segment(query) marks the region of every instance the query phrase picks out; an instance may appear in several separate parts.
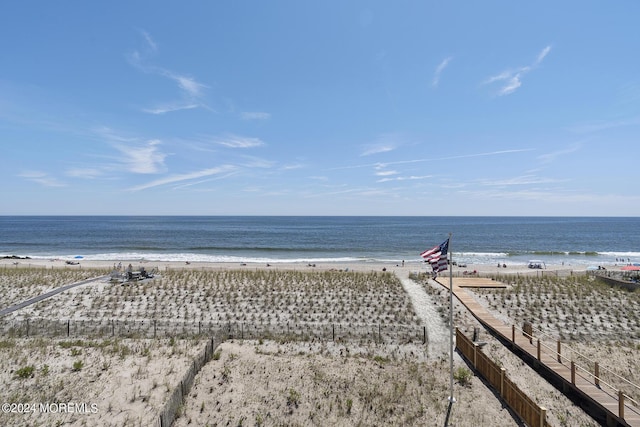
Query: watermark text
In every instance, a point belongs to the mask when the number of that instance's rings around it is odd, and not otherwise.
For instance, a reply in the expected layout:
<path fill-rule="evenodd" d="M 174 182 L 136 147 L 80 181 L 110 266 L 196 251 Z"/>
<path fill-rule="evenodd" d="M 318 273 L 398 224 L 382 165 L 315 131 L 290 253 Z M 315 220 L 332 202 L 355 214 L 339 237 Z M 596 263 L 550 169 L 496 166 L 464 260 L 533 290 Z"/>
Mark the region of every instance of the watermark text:
<path fill-rule="evenodd" d="M 95 414 L 99 412 L 97 403 L 77 402 L 68 402 L 26 403 L 21 402 L 19 403 L 3 403 L 1 406 L 3 413 L 15 413 L 19 414 L 34 413 L 50 413 L 55 414 L 59 413 L 66 414 L 74 413 L 81 414 Z"/>

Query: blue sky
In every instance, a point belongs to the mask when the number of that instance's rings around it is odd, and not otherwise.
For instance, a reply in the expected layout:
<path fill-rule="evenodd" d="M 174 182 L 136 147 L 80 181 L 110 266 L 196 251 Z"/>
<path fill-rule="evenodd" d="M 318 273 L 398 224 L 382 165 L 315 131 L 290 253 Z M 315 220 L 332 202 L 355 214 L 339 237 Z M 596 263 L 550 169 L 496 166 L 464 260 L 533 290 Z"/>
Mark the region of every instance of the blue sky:
<path fill-rule="evenodd" d="M 333 215 L 568 215 L 637 216 L 640 212 L 640 169 L 638 165 L 640 125 L 640 3 L 633 1 L 512 2 L 340 1 L 310 2 L 292 0 L 228 2 L 130 2 L 42 1 L 4 2 L 0 7 L 0 177 L 3 192 L 0 214 Z"/>

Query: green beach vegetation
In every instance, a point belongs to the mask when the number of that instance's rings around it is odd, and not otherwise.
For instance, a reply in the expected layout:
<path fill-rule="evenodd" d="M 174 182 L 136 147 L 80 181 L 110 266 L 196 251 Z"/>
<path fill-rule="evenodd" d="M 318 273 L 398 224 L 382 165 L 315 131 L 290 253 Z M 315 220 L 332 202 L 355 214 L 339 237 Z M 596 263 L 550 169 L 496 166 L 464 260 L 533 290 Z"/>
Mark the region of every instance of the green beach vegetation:
<path fill-rule="evenodd" d="M 419 325 L 418 319 L 398 278 L 391 273 L 369 272 L 270 270 L 193 270 L 167 270 L 151 280 L 124 284 L 102 283 L 97 286 L 82 286 L 28 307 L 15 314 L 16 317 L 28 315 L 36 318 L 77 319 L 175 320 L 213 322 L 280 323 L 349 323 Z M 49 270 L 25 270 L 33 283 L 48 283 Z M 39 293 L 40 287 L 28 288 L 24 280 L 22 295 Z M 1 279 L 10 289 L 11 277 Z M 8 271 L 0 270 L 0 278 Z M 76 276 L 66 276 L 67 280 L 73 280 Z"/>

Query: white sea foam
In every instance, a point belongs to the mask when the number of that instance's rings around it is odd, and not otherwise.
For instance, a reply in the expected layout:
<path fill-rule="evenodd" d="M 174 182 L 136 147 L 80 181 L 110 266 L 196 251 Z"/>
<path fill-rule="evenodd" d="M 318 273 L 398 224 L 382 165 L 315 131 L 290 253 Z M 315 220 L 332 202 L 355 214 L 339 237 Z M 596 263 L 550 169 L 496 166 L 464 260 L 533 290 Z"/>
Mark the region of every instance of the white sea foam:
<path fill-rule="evenodd" d="M 633 258 L 637 259 L 640 258 L 640 252 L 598 252 L 599 255 L 622 258 Z"/>
<path fill-rule="evenodd" d="M 409 265 L 419 265 L 424 264 L 424 260 L 417 255 L 405 253 L 394 257 L 391 253 L 378 257 L 364 256 L 343 256 L 337 253 L 335 257 L 326 256 L 325 254 L 311 253 L 290 252 L 286 255 L 268 256 L 249 252 L 245 255 L 206 254 L 193 252 L 177 253 L 126 251 L 128 252 L 114 252 L 78 254 L 15 254 L 21 257 L 29 257 L 33 259 L 50 259 L 98 261 L 116 261 L 187 262 L 231 263 L 261 263 L 265 264 L 300 263 L 372 263 L 399 264 L 403 262 Z M 583 265 L 612 265 L 630 262 L 637 262 L 640 258 L 640 252 L 612 252 L 586 253 L 574 252 L 569 253 L 559 252 L 547 254 L 523 253 L 515 255 L 502 252 L 453 252 L 452 260 L 458 264 L 479 265 L 503 264 L 512 265 L 526 265 L 530 259 L 539 259 L 550 265 L 557 264 L 582 266 Z"/>
<path fill-rule="evenodd" d="M 56 257 L 63 260 L 110 261 L 145 261 L 168 262 L 198 262 L 221 263 L 298 263 L 355 262 L 375 262 L 379 260 L 350 257 L 323 258 L 319 257 L 299 258 L 278 258 L 262 257 L 240 256 L 216 255 L 189 253 L 151 253 L 129 252 L 123 252 L 121 253 L 106 253 L 83 255 L 82 258 L 76 258 L 78 255 L 67 255 Z M 49 259 L 52 257 L 46 256 L 33 256 L 32 259 Z"/>

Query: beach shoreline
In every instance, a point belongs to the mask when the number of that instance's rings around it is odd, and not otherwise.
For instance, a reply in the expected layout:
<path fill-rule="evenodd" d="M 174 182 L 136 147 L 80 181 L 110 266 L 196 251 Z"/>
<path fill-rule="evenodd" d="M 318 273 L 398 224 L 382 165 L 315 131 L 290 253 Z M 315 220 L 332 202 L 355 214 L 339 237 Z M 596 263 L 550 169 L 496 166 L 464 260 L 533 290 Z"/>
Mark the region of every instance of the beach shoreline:
<path fill-rule="evenodd" d="M 91 260 L 79 259 L 69 260 L 58 258 L 54 259 L 28 258 L 6 258 L 0 260 L 0 268 L 77 268 L 117 270 L 125 270 L 130 264 L 133 271 L 143 268 L 148 271 L 186 270 L 191 269 L 200 270 L 265 269 L 311 271 L 325 271 L 332 270 L 365 272 L 380 271 L 407 271 L 431 274 L 431 267 L 426 263 L 414 260 L 401 262 L 389 261 L 363 261 L 303 262 L 289 261 L 285 260 L 272 262 L 229 262 L 189 261 L 158 261 L 135 259 L 114 261 L 110 260 Z M 495 264 L 465 264 L 464 267 L 453 265 L 453 275 L 494 275 L 527 274 L 537 275 L 542 274 L 556 274 L 560 275 L 583 274 L 589 270 L 583 265 L 548 264 L 543 268 L 530 268 L 526 265 L 516 264 L 497 263 Z M 601 271 L 620 271 L 625 264 L 604 266 Z M 448 271 L 440 272 L 440 277 L 449 275 Z"/>

